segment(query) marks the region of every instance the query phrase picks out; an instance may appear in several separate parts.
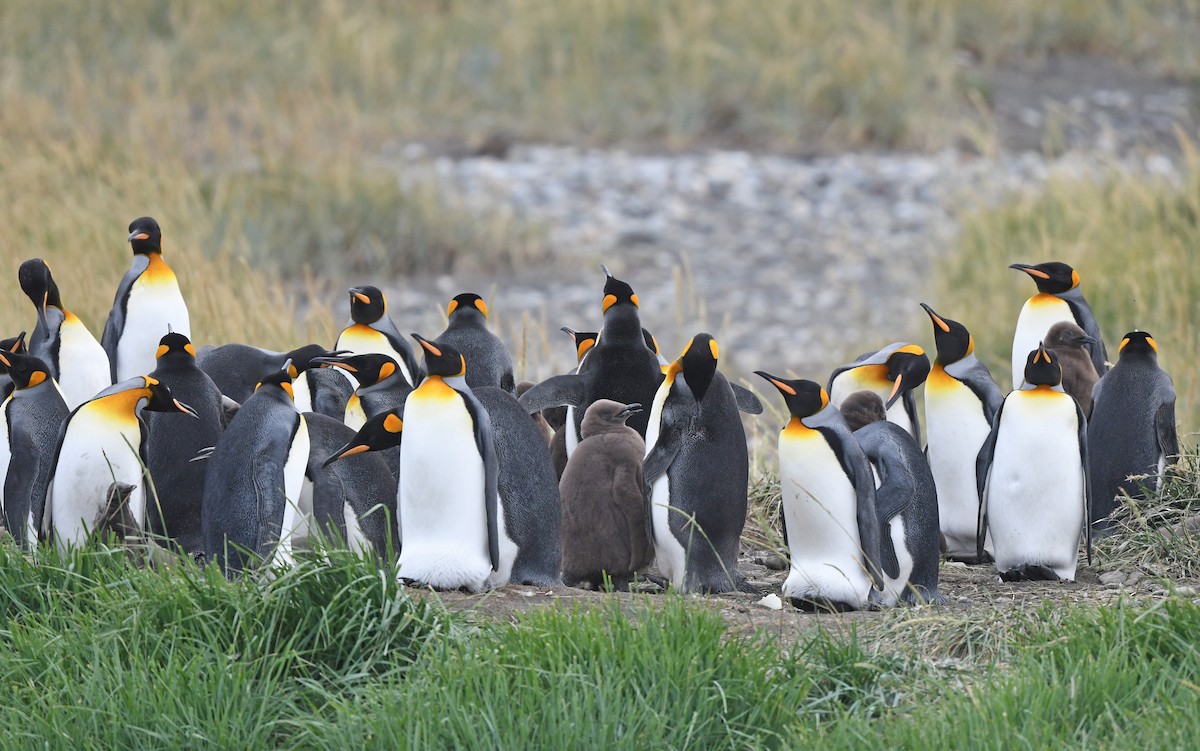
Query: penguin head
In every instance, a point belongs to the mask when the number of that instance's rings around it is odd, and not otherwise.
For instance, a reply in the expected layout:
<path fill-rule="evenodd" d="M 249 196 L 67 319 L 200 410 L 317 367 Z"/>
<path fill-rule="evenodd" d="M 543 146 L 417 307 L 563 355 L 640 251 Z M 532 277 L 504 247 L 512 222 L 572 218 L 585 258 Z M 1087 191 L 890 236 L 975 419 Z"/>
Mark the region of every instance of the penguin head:
<path fill-rule="evenodd" d="M 429 340 L 413 332 L 412 337 L 417 341 L 423 350 L 427 373 L 431 376 L 438 376 L 444 378 L 460 377 L 465 376 L 466 368 L 465 357 L 452 347 Z"/>
<path fill-rule="evenodd" d="M 927 304 L 921 302 L 921 306 L 929 316 L 933 325 L 937 362 L 946 365 L 959 361 L 973 353 L 974 345 L 973 338 L 965 327 L 960 323 L 940 316 Z"/>
<path fill-rule="evenodd" d="M 25 342 L 26 331 L 21 331 L 16 337 L 12 337 L 0 340 L 0 352 L 6 353 L 29 354 Z M 0 365 L 0 373 L 4 372 L 2 363 Z"/>
<path fill-rule="evenodd" d="M 383 292 L 374 286 L 367 285 L 349 288 L 348 292 L 351 297 L 351 317 L 354 322 L 359 324 L 368 325 L 380 320 L 386 313 L 386 300 Z"/>
<path fill-rule="evenodd" d="M 403 422 L 403 406 L 371 417 L 348 443 L 336 451 L 322 465 L 327 466 L 340 459 L 369 451 L 379 451 L 399 446 L 402 440 Z"/>
<path fill-rule="evenodd" d="M 147 255 L 151 253 L 161 253 L 161 230 L 156 220 L 148 216 L 144 216 L 134 220 L 129 226 L 128 240 L 131 244 L 133 252 L 137 254 Z"/>
<path fill-rule="evenodd" d="M 32 355 L 4 350 L 0 352 L 0 364 L 9 375 L 16 389 L 23 389 L 36 386 L 50 379 L 50 373 L 44 361 L 37 357 Z"/>
<path fill-rule="evenodd" d="M 790 380 L 781 378 L 762 371 L 754 371 L 758 375 L 767 380 L 778 389 L 783 396 L 790 413 L 794 417 L 802 419 L 817 414 L 829 405 L 829 397 L 825 389 L 815 382 L 803 379 Z"/>
<path fill-rule="evenodd" d="M 606 313 L 615 306 L 631 305 L 635 309 L 639 307 L 639 302 L 637 296 L 629 284 L 614 277 L 608 272 L 607 268 L 602 266 L 606 276 L 606 282 L 604 288 L 604 296 L 602 302 L 602 312 Z"/>
<path fill-rule="evenodd" d="M 1046 349 L 1044 343 L 1039 343 L 1038 349 L 1029 353 L 1024 372 L 1024 378 L 1027 385 L 1035 387 L 1040 386 L 1056 387 L 1062 383 L 1062 370 L 1059 358 L 1054 352 Z"/>
<path fill-rule="evenodd" d="M 1010 268 L 1022 271 L 1029 275 L 1035 282 L 1040 293 L 1055 295 L 1060 295 L 1080 285 L 1080 278 L 1077 272 L 1068 264 L 1060 262 L 1046 262 L 1034 265 L 1019 263 L 1010 264 Z"/>
<path fill-rule="evenodd" d="M 329 352 L 319 344 L 308 344 L 286 353 L 286 358 L 289 363 L 289 374 L 293 380 L 298 377 L 300 373 L 314 367 L 319 367 L 320 363 L 313 362 L 316 358 L 346 354 L 342 351 Z"/>
<path fill-rule="evenodd" d="M 1118 348 L 1119 357 L 1123 357 L 1135 355 L 1148 355 L 1156 358 L 1158 351 L 1156 342 L 1148 332 L 1142 331 L 1131 331 L 1123 337 Z"/>
<path fill-rule="evenodd" d="M 175 362 L 194 362 L 196 357 L 196 351 L 189 338 L 182 334 L 171 332 L 162 337 L 156 352 L 156 358 L 160 364 Z"/>
<path fill-rule="evenodd" d="M 560 330 L 572 337 L 577 353 L 577 362 L 582 360 L 584 356 L 596 343 L 598 335 L 597 332 L 579 332 L 574 330 L 569 327 L 563 326 Z"/>
<path fill-rule="evenodd" d="M 317 357 L 312 360 L 313 364 L 323 367 L 331 367 L 341 369 L 353 375 L 360 385 L 364 387 L 376 384 L 388 378 L 398 372 L 398 367 L 394 359 L 386 355 L 373 353 L 352 355 L 333 355 Z"/>
<path fill-rule="evenodd" d="M 1090 353 L 1089 345 L 1096 344 L 1096 340 L 1085 332 L 1078 324 L 1068 321 L 1061 321 L 1051 326 L 1047 333 L 1043 342 L 1047 349 L 1054 350 L 1083 350 Z"/>
<path fill-rule="evenodd" d="M 148 391 L 148 397 L 142 405 L 142 409 L 161 412 L 182 412 L 194 418 L 198 418 L 196 410 L 175 398 L 169 388 L 156 379 L 149 376 L 143 376 L 145 387 Z"/>
<path fill-rule="evenodd" d="M 292 377 L 291 373 L 292 367 L 291 361 L 289 359 L 281 369 L 273 371 L 265 376 L 255 387 L 255 391 L 264 388 L 272 388 L 277 387 L 284 391 L 290 399 L 294 399 L 294 389 L 292 383 Z"/>
<path fill-rule="evenodd" d="M 58 288 L 48 265 L 41 258 L 33 258 L 23 262 L 18 271 L 18 279 L 22 290 L 33 303 L 37 311 L 39 322 L 43 330 L 48 330 L 49 326 L 46 317 L 46 307 L 53 307 L 63 310 Z"/>
<path fill-rule="evenodd" d="M 706 333 L 700 333 L 693 337 L 679 358 L 669 368 L 667 378 L 673 378 L 682 375 L 688 388 L 697 402 L 702 401 L 715 375 L 719 353 L 717 342 L 712 336 Z"/>
<path fill-rule="evenodd" d="M 838 408 L 851 431 L 856 431 L 861 428 L 872 423 L 886 420 L 886 408 L 882 399 L 875 392 L 863 390 L 855 392 L 846 397 Z"/>
<path fill-rule="evenodd" d="M 640 403 L 625 404 L 613 400 L 605 399 L 598 399 L 588 406 L 581 425 L 581 433 L 584 438 L 608 432 L 616 431 L 625 427 L 626 421 L 631 415 L 644 411 Z"/>
<path fill-rule="evenodd" d="M 914 344 L 907 344 L 893 351 L 885 361 L 888 368 L 887 378 L 894 383 L 885 405 L 889 407 L 904 394 L 918 387 L 925 381 L 931 370 L 930 362 L 922 347 Z"/>
<path fill-rule="evenodd" d="M 470 318 L 477 319 L 481 314 L 483 321 L 488 318 L 488 308 L 482 297 L 474 293 L 462 293 L 455 296 L 447 306 L 447 317 L 452 320 L 459 318 Z"/>

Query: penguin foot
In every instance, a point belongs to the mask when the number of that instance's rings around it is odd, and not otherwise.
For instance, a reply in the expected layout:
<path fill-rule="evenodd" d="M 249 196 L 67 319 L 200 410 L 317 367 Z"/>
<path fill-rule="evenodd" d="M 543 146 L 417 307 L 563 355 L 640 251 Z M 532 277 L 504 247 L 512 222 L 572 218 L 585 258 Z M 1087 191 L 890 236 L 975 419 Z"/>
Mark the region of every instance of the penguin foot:
<path fill-rule="evenodd" d="M 789 602 L 800 611 L 811 613 L 834 613 L 851 612 L 859 609 L 854 606 L 844 602 L 822 598 L 817 599 L 790 597 Z"/>
<path fill-rule="evenodd" d="M 1008 582 L 1031 581 L 1058 581 L 1062 578 L 1051 569 L 1043 565 L 1033 564 L 1026 564 L 1000 573 L 1001 580 Z"/>
<path fill-rule="evenodd" d="M 986 552 L 981 557 L 976 555 L 946 555 L 944 556 L 947 561 L 964 563 L 970 565 L 985 565 L 994 562 L 992 555 Z"/>
<path fill-rule="evenodd" d="M 752 584 L 744 578 L 739 577 L 736 581 L 736 590 L 743 593 L 761 596 L 763 591 L 757 586 Z"/>

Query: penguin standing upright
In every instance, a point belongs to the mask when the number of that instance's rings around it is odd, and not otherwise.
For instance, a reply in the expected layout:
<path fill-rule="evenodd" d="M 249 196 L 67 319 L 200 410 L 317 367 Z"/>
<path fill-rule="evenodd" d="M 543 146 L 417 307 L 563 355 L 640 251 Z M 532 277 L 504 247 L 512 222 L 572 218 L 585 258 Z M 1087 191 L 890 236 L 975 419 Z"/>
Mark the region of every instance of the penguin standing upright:
<path fill-rule="evenodd" d="M 448 326 L 436 339 L 456 349 L 467 359 L 467 384 L 473 388 L 488 386 L 498 387 L 515 394 L 515 382 L 511 356 L 501 340 L 487 328 L 488 310 L 486 303 L 477 293 L 462 293 L 454 297 L 447 306 Z"/>
<path fill-rule="evenodd" d="M 563 582 L 569 586 L 588 584 L 595 588 L 603 587 L 607 579 L 617 590 L 626 591 L 633 575 L 650 564 L 654 557 L 654 548 L 643 490 L 643 467 L 645 444 L 641 436 L 624 424 L 629 415 L 641 411 L 641 405 L 626 405 L 601 398 L 589 406 L 583 422 L 583 440 L 567 464 L 560 483 L 562 502 L 561 534 L 563 557 Z"/>
<path fill-rule="evenodd" d="M 37 311 L 38 321 L 29 340 L 29 353 L 39 358 L 46 364 L 52 378 L 58 382 L 68 407 L 74 409 L 113 383 L 108 354 L 78 317 L 64 308 L 57 285 L 48 266 L 42 259 L 34 258 L 21 263 L 18 274 L 21 288 L 33 303 Z"/>
<path fill-rule="evenodd" d="M 888 345 L 876 352 L 864 354 L 851 363 L 836 368 L 830 376 L 827 389 L 832 404 L 837 408 L 847 396 L 862 389 L 878 394 L 885 402 L 888 419 L 904 428 L 920 443 L 921 439 L 920 424 L 916 408 L 915 389 L 924 382 L 930 371 L 929 359 L 922 348 L 915 344 L 897 342 Z"/>
<path fill-rule="evenodd" d="M 1060 321 L 1049 328 L 1044 343 L 1047 349 L 1057 354 L 1063 371 L 1063 387 L 1066 392 L 1074 397 L 1083 409 L 1084 415 L 1090 419 L 1092 407 L 1092 390 L 1100 378 L 1091 359 L 1090 346 L 1096 342 L 1074 322 Z"/>
<path fill-rule="evenodd" d="M 933 324 L 936 358 L 925 386 L 925 410 L 927 437 L 926 454 L 936 485 L 940 526 L 949 558 L 978 563 L 976 539 L 980 503 L 977 485 L 977 462 L 980 450 L 991 431 L 992 421 L 1004 398 L 987 367 L 974 356 L 974 340 L 968 330 L 959 322 L 940 316 L 930 306 L 921 303 Z"/>
<path fill-rule="evenodd" d="M 670 365 L 655 396 L 647 436 L 645 474 L 658 570 L 679 590 L 694 592 L 724 592 L 747 586 L 737 571 L 737 557 L 746 515 L 749 462 L 745 435 L 739 414 L 739 400 L 734 389 L 717 368 L 719 350 L 716 340 L 706 332 L 694 336 L 678 359 Z M 745 391 L 746 412 L 760 414 L 763 406 L 750 392 Z"/>
<path fill-rule="evenodd" d="M 880 563 L 883 570 L 882 605 L 889 606 L 902 602 L 917 604 L 943 601 L 938 592 L 939 540 L 938 503 L 934 479 L 924 456 L 912 436 L 898 426 L 887 421 L 882 399 L 874 392 L 862 391 L 848 396 L 841 411 L 876 475 L 876 505 L 881 531 Z"/>
<path fill-rule="evenodd" d="M 1106 369 L 1107 354 L 1098 324 L 1088 303 L 1080 290 L 1080 277 L 1077 271 L 1067 264 L 1060 262 L 1047 262 L 1034 265 L 1019 263 L 1010 264 L 1010 268 L 1022 271 L 1031 277 L 1037 285 L 1038 293 L 1027 300 L 1019 315 L 1014 336 L 1012 354 L 1012 376 L 1014 390 L 1021 386 L 1027 355 L 1044 341 L 1051 326 L 1060 321 L 1070 321 L 1078 324 L 1095 343 L 1088 345 L 1096 372 L 1102 375 Z"/>
<path fill-rule="evenodd" d="M 366 285 L 349 289 L 351 319 L 339 336 L 334 349 L 354 354 L 379 353 L 393 358 L 410 384 L 419 384 L 423 374 L 412 350 L 387 314 L 386 297 L 377 287 Z"/>
<path fill-rule="evenodd" d="M 183 412 L 195 417 L 194 410 L 173 397 L 169 389 L 150 376 L 139 376 L 113 385 L 73 411 L 62 425 L 53 462 L 41 528 L 43 535 L 51 532 L 60 550 L 83 544 L 106 508 L 109 487 L 114 481 L 136 486 L 129 498 L 129 509 L 138 525 L 145 528 L 147 492 L 144 477 L 147 455 L 147 427 L 141 416 L 143 410 Z"/>
<path fill-rule="evenodd" d="M 155 491 L 148 508 L 146 530 L 155 536 L 175 541 L 187 554 L 204 553 L 204 544 L 201 526 L 205 465 L 191 460 L 202 449 L 216 445 L 221 435 L 224 420 L 222 395 L 213 381 L 196 365 L 195 350 L 189 339 L 181 333 L 170 333 L 161 338 L 156 354 L 157 366 L 150 376 L 169 388 L 175 397 L 191 406 L 198 421 L 182 425 L 183 418 L 169 413 L 146 415 L 149 434 L 147 465 Z"/>
<path fill-rule="evenodd" d="M 130 223 L 128 239 L 134 254 L 133 263 L 120 282 L 102 337 L 101 343 L 110 360 L 112 382 L 118 382 L 151 372 L 156 366 L 155 354 L 160 340 L 166 333 L 175 332 L 191 338 L 189 314 L 175 274 L 162 258 L 161 231 L 157 222 L 152 217 L 141 217 Z"/>
<path fill-rule="evenodd" d="M 33 546 L 38 540 L 47 487 L 60 428 L 70 412 L 44 361 L 31 355 L 0 350 L 0 360 L 12 378 L 14 391 L 0 406 L 0 419 L 4 429 L 0 439 L 0 477 L 5 527 L 19 544 Z"/>
<path fill-rule="evenodd" d="M 1164 470 L 1175 463 L 1180 452 L 1175 421 L 1176 395 L 1171 378 L 1158 364 L 1158 345 L 1150 335 L 1142 330 L 1126 333 L 1120 344 L 1117 363 L 1097 383 L 1093 391 L 1093 407 L 1088 426 L 1088 453 L 1094 503 L 1089 521 L 1105 530 L 1111 523 L 1104 521 L 1115 510 L 1117 493 L 1124 492 L 1135 498 L 1143 497 L 1143 484 L 1160 489 Z M 1126 478 L 1152 476 L 1152 481 Z"/>
<path fill-rule="evenodd" d="M 290 373 L 286 367 L 266 376 L 253 394 L 243 404 L 221 436 L 207 462 L 202 509 L 202 527 L 207 561 L 219 563 L 224 573 L 240 572 L 256 561 L 269 561 L 275 565 L 290 565 L 294 560 L 293 549 L 308 533 L 308 523 L 311 518 L 311 498 L 302 493 L 310 446 L 306 419 L 296 410 Z"/>
<path fill-rule="evenodd" d="M 568 425 L 574 426 L 574 412 L 576 408 L 569 405 L 562 405 L 541 409 L 541 414 L 554 431 L 550 441 L 550 450 L 557 477 L 561 480 L 568 458 L 567 445 Z M 565 326 L 560 329 L 570 336 L 576 348 L 577 366 L 569 371 L 567 375 L 576 375 L 580 364 L 597 341 L 598 336 L 597 332 L 578 332 Z M 518 397 L 525 396 L 523 391 Z"/>
<path fill-rule="evenodd" d="M 607 274 L 602 305 L 604 324 L 597 341 L 579 364 L 577 374 L 556 376 L 540 383 L 521 397 L 521 404 L 531 413 L 550 406 L 567 405 L 574 407 L 572 417 L 567 426 L 566 441 L 568 457 L 578 443 L 583 414 L 592 402 L 602 397 L 622 403 L 651 404 L 663 374 L 656 355 L 646 346 L 638 313 L 639 301 L 629 284 Z M 650 416 L 644 412 L 630 416 L 628 424 L 644 437 Z"/>
<path fill-rule="evenodd" d="M 977 549 L 982 553 L 984 532 L 991 533 L 996 568 L 1005 581 L 1075 579 L 1080 537 L 1086 531 L 1089 560 L 1091 549 L 1090 527 L 1087 523 L 1091 506 L 1088 477 L 1087 422 L 1077 401 L 1061 389 L 1061 368 L 1057 356 L 1040 346 L 1028 356 L 1021 389 L 1010 392 L 994 418 L 992 430 L 979 455 L 978 487 L 981 500 Z"/>
<path fill-rule="evenodd" d="M 807 380 L 786 380 L 761 371 L 755 372 L 780 390 L 791 415 L 779 438 L 780 479 L 783 501 L 785 537 L 791 553 L 790 572 L 783 586 L 783 594 L 799 607 L 815 606 L 836 609 L 860 609 L 868 604 L 873 589 L 882 587 L 882 569 L 879 564 L 881 534 L 875 499 L 875 485 L 871 465 L 837 409 L 831 405 L 827 392 L 817 383 Z"/>

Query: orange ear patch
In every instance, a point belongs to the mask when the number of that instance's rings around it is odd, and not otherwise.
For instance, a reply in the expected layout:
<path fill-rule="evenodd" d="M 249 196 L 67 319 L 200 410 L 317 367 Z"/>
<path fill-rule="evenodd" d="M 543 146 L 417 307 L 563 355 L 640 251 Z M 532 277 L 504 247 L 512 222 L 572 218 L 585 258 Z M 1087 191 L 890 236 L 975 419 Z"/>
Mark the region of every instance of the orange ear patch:
<path fill-rule="evenodd" d="M 458 302 L 456 299 L 452 299 L 448 305 L 447 310 L 447 317 L 453 314 L 453 313 L 458 307 Z"/>
<path fill-rule="evenodd" d="M 40 371 L 35 371 L 29 376 L 28 387 L 36 386 L 45 381 L 47 377 L 47 372 L 38 370 Z"/>
<path fill-rule="evenodd" d="M 606 312 L 609 308 L 617 302 L 617 299 L 615 295 L 609 294 L 604 296 L 602 303 L 602 312 Z"/>
<path fill-rule="evenodd" d="M 193 345 L 189 342 L 189 343 L 185 344 L 184 348 L 186 352 L 190 354 L 191 356 L 196 357 L 196 351 Z"/>
<path fill-rule="evenodd" d="M 640 305 L 639 300 L 636 294 L 632 294 L 630 298 L 632 302 L 635 306 L 640 308 Z"/>
<path fill-rule="evenodd" d="M 719 349 L 717 341 L 714 339 L 710 339 L 709 344 L 710 349 L 713 359 L 715 360 L 719 359 Z"/>
<path fill-rule="evenodd" d="M 403 422 L 399 417 L 394 414 L 389 414 L 385 419 L 383 425 L 384 428 L 387 432 L 395 434 L 401 433 L 403 429 Z"/>
<path fill-rule="evenodd" d="M 169 352 L 169 347 L 166 345 L 159 345 L 156 350 L 156 359 L 160 358 Z"/>
<path fill-rule="evenodd" d="M 486 304 L 482 298 L 478 298 L 474 302 L 475 307 L 486 317 L 488 317 L 488 309 Z"/>
<path fill-rule="evenodd" d="M 380 367 L 379 378 L 381 381 L 389 377 L 396 372 L 396 366 L 391 362 L 386 362 Z"/>

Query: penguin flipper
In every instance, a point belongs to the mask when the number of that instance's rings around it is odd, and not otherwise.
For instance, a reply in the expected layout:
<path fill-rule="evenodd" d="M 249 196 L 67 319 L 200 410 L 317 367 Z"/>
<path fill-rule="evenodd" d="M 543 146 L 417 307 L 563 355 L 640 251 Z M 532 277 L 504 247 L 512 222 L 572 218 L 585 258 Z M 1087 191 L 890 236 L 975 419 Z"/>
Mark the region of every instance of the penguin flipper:
<path fill-rule="evenodd" d="M 1090 478 L 1088 446 L 1087 441 L 1087 421 L 1080 405 L 1076 401 L 1076 412 L 1078 427 L 1078 438 L 1080 449 L 1081 469 L 1084 487 L 1083 508 L 1085 547 L 1088 564 L 1091 565 L 1093 556 L 1092 527 L 1092 516 L 1094 505 L 1092 483 Z"/>
<path fill-rule="evenodd" d="M 902 398 L 905 410 L 912 426 L 912 434 L 919 446 L 921 442 L 921 436 L 920 419 L 915 400 L 914 390 L 909 390 L 904 393 Z"/>
<path fill-rule="evenodd" d="M 222 429 L 227 428 L 241 407 L 240 403 L 222 393 L 221 398 L 221 425 Z"/>
<path fill-rule="evenodd" d="M 987 526 L 987 512 L 986 507 L 987 485 L 994 454 L 1003 405 L 1003 402 L 992 420 L 992 429 L 982 445 L 977 456 L 976 467 L 977 490 L 979 501 L 979 507 L 976 538 L 978 559 L 983 560 Z"/>
<path fill-rule="evenodd" d="M 491 431 L 490 416 L 480 401 L 470 391 L 460 393 L 474 423 L 476 444 L 484 464 L 485 474 L 484 500 L 487 525 L 489 558 L 493 571 L 499 571 L 498 486 L 498 461 Z"/>
<path fill-rule="evenodd" d="M 681 443 L 677 425 L 663 420 L 657 441 L 645 459 L 642 466 L 643 490 L 646 526 L 650 539 L 654 539 L 653 521 L 652 490 L 654 482 L 666 473 L 677 456 Z"/>
<path fill-rule="evenodd" d="M 874 475 L 866 455 L 849 430 L 844 427 L 840 430 L 824 427 L 818 428 L 836 448 L 836 452 L 854 486 L 856 498 L 856 518 L 860 538 L 859 542 L 869 574 L 875 589 L 883 590 L 883 572 L 880 562 L 882 534 L 876 501 Z"/>
<path fill-rule="evenodd" d="M 149 258 L 143 255 L 136 255 L 130 268 L 123 277 L 114 296 L 114 301 L 102 333 L 101 344 L 108 356 L 110 367 L 110 377 L 113 382 L 117 382 L 117 349 L 124 328 L 129 294 L 134 283 L 149 265 Z"/>
<path fill-rule="evenodd" d="M 735 383 L 730 382 L 738 409 L 748 414 L 757 415 L 762 413 L 764 408 L 762 403 L 757 396 L 749 389 Z"/>
<path fill-rule="evenodd" d="M 891 579 L 895 579 L 899 577 L 899 563 L 891 534 L 890 523 L 884 523 L 881 528 L 881 541 L 880 560 L 884 573 Z"/>
<path fill-rule="evenodd" d="M 558 375 L 545 380 L 526 391 L 517 401 L 530 415 L 548 407 L 567 406 L 580 407 L 584 402 L 586 380 L 580 375 Z"/>
<path fill-rule="evenodd" d="M 1175 419 L 1175 402 L 1173 399 L 1160 405 L 1155 416 L 1155 426 L 1159 451 L 1164 460 L 1164 466 L 1173 466 L 1180 452 Z"/>

